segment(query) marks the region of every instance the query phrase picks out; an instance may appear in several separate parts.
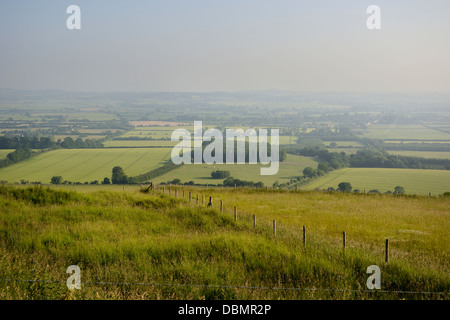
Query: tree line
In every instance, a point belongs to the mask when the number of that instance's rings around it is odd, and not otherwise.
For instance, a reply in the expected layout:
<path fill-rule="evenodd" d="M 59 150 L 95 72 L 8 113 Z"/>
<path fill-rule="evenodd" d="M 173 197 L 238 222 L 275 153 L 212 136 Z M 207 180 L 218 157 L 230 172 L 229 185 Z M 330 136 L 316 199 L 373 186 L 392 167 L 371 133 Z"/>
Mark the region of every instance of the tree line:
<path fill-rule="evenodd" d="M 373 148 L 366 148 L 358 151 L 354 154 L 347 155 L 345 152 L 331 152 L 325 149 L 318 147 L 313 147 L 295 148 L 295 146 L 288 146 L 286 150 L 289 153 L 303 156 L 316 157 L 323 163 L 323 167 L 317 169 L 326 172 L 330 170 L 325 170 L 327 166 L 333 169 L 337 169 L 347 167 L 387 168 L 401 168 L 424 169 L 429 169 L 450 170 L 450 159 L 440 159 L 417 157 L 395 155 L 391 155 L 384 151 Z"/>
<path fill-rule="evenodd" d="M 55 149 L 62 148 L 66 149 L 83 148 L 100 148 L 104 147 L 102 143 L 97 140 L 92 140 L 88 139 L 84 140 L 81 138 L 74 139 L 70 137 L 66 137 L 62 140 L 54 141 L 48 137 L 43 137 L 11 136 L 0 136 L 0 149 Z"/>

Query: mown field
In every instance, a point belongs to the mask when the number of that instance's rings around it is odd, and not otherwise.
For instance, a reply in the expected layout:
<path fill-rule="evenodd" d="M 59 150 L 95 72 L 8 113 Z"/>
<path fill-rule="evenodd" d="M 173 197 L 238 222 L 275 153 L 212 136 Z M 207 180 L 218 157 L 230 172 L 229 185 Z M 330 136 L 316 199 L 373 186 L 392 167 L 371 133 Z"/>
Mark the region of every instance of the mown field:
<path fill-rule="evenodd" d="M 185 199 L 181 198 L 182 190 L 178 189 L 178 198 L 156 191 L 142 193 L 135 187 L 120 191 L 114 186 L 66 186 L 67 190 L 77 188 L 79 192 L 67 191 L 61 186 L 54 188 L 0 187 L 0 279 L 39 280 L 43 282 L 0 281 L 0 299 L 449 299 L 449 198 L 405 197 L 299 192 L 260 191 L 249 189 L 185 189 Z M 380 266 L 382 292 L 370 292 L 366 289 L 367 267 L 374 264 Z M 81 290 L 68 291 L 66 285 L 68 265 L 78 265 L 81 269 Z M 187 201 L 188 191 L 214 197 L 214 206 L 209 208 Z M 385 238 L 389 238 L 391 245 L 390 261 L 386 264 L 383 251 Z M 341 231 L 347 231 L 347 250 L 342 250 Z M 301 225 L 307 226 L 307 244 L 303 247 Z M 232 209 L 235 204 L 239 208 L 237 222 L 233 218 Z M 272 234 L 272 219 L 277 219 L 277 235 Z M 218 210 L 219 198 L 224 200 L 225 212 Z M 252 223 L 252 213 L 257 215 L 256 230 Z M 134 285 L 129 283 L 145 283 L 153 285 Z M 436 295 L 429 292 L 445 292 Z"/>
<path fill-rule="evenodd" d="M 171 149 L 163 148 L 126 148 L 120 149 L 112 148 L 110 149 L 104 148 L 102 149 L 67 149 L 51 151 L 7 167 L 0 169 L 0 174 L 1 180 L 6 180 L 11 183 L 23 179 L 30 181 L 40 181 L 45 184 L 50 182 L 51 176 L 62 176 L 64 180 L 76 182 L 90 182 L 94 180 L 102 181 L 104 177 L 111 177 L 112 173 L 112 168 L 120 165 L 128 176 L 136 175 L 147 172 L 155 168 L 160 166 L 170 159 L 170 155 Z"/>
<path fill-rule="evenodd" d="M 351 182 L 353 189 L 358 189 L 362 192 L 365 189 L 367 191 L 374 189 L 381 191 L 379 192 L 393 191 L 396 186 L 401 186 L 405 188 L 405 192 L 409 194 L 418 194 L 427 195 L 431 193 L 434 195 L 442 194 L 450 190 L 450 171 L 444 170 L 396 169 L 373 168 L 347 168 L 337 170 L 323 177 L 316 180 L 304 187 L 306 190 L 312 190 L 317 188 L 322 189 L 326 189 L 329 187 L 337 188 L 340 182 Z"/>
<path fill-rule="evenodd" d="M 211 174 L 212 171 L 221 170 L 230 171 L 230 175 L 235 178 L 241 180 L 257 182 L 261 181 L 268 186 L 272 186 L 274 182 L 284 183 L 303 175 L 302 171 L 306 167 L 311 167 L 316 168 L 318 164 L 313 158 L 288 154 L 286 161 L 279 163 L 279 172 L 275 175 L 260 175 L 260 167 L 269 167 L 269 165 L 253 164 L 215 164 L 211 165 L 203 164 L 188 164 L 167 173 L 154 179 L 155 183 L 167 182 L 177 178 L 184 182 L 194 181 L 194 183 L 203 184 L 221 184 L 224 179 L 212 179 Z"/>

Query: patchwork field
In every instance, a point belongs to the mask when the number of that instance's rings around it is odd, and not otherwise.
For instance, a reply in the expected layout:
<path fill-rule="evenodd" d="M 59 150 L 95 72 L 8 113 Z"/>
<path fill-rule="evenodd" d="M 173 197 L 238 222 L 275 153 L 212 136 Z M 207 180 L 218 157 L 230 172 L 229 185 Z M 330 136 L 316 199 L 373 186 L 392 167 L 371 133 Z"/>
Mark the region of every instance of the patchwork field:
<path fill-rule="evenodd" d="M 316 188 L 323 189 L 330 187 L 336 188 L 340 182 L 351 182 L 353 189 L 359 189 L 359 191 L 376 189 L 382 192 L 393 191 L 396 186 L 400 186 L 404 187 L 407 194 L 420 194 L 427 195 L 431 192 L 434 195 L 441 194 L 450 190 L 450 171 L 446 170 L 429 170 L 407 169 L 362 168 L 345 168 L 333 172 L 319 179 L 304 187 L 305 189 L 310 190 Z"/>
<path fill-rule="evenodd" d="M 165 163 L 170 157 L 170 149 L 164 148 L 136 148 L 110 149 L 104 148 L 102 149 L 71 149 L 57 150 L 45 153 L 28 160 L 0 169 L 0 174 L 1 180 L 6 180 L 9 182 L 17 182 L 23 179 L 31 181 L 40 181 L 43 183 L 50 183 L 51 176 L 62 176 L 64 180 L 76 182 L 81 182 L 97 180 L 102 181 L 104 177 L 111 177 L 113 166 L 121 166 L 129 177 L 130 176 L 147 172 Z"/>

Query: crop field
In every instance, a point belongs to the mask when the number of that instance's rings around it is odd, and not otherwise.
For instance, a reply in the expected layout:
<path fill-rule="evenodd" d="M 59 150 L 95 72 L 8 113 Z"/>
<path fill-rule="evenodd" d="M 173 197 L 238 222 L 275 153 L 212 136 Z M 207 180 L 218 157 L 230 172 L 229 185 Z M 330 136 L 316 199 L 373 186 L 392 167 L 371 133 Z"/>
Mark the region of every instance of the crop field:
<path fill-rule="evenodd" d="M 113 166 L 121 166 L 129 177 L 130 176 L 144 173 L 162 165 L 170 158 L 170 149 L 164 148 L 112 148 L 110 149 L 104 148 L 102 149 L 69 149 L 50 151 L 35 157 L 13 165 L 0 169 L 0 174 L 1 180 L 6 180 L 9 182 L 17 182 L 23 179 L 31 181 L 40 181 L 43 183 L 50 183 L 51 176 L 62 176 L 64 180 L 76 182 L 90 182 L 94 180 L 102 181 L 104 177 L 111 177 Z"/>
<path fill-rule="evenodd" d="M 80 192 L 69 191 L 75 186 L 44 188 L 0 187 L 0 279 L 35 279 L 60 282 L 28 282 L 18 281 L 0 282 L 0 299 L 288 299 L 449 299 L 449 198 L 379 196 L 308 192 L 267 191 L 253 189 L 189 188 L 184 191 L 213 197 L 214 205 L 210 209 L 181 198 L 181 189 L 178 198 L 156 191 L 142 194 L 137 186 L 123 191 L 114 191 L 115 186 L 80 186 Z M 367 276 L 366 268 L 374 263 L 381 268 L 381 292 L 365 292 Z M 68 265 L 78 265 L 81 270 L 81 290 L 68 291 L 66 284 Z M 384 238 L 390 239 L 389 263 L 384 261 Z M 342 231 L 348 232 L 345 253 L 342 247 Z M 302 226 L 307 226 L 306 247 L 302 241 Z M 224 213 L 218 209 L 219 199 L 224 201 Z M 277 221 L 276 236 L 272 230 L 272 219 Z M 233 206 L 238 207 L 237 220 L 233 216 Z M 253 213 L 257 220 L 254 228 L 252 217 Z M 425 294 L 420 292 L 440 292 L 436 294 Z M 152 284 L 135 286 L 131 283 Z"/>
<path fill-rule="evenodd" d="M 393 191 L 396 186 L 400 186 L 404 187 L 407 194 L 418 194 L 427 195 L 431 193 L 435 195 L 450 191 L 450 171 L 444 170 L 396 169 L 374 168 L 347 168 L 336 170 L 304 187 L 309 190 L 316 188 L 323 189 L 330 187 L 336 188 L 340 182 L 351 182 L 353 189 L 358 189 L 362 192 L 365 188 L 366 192 L 375 188 L 381 192 Z"/>
<path fill-rule="evenodd" d="M 276 175 L 260 175 L 260 168 L 269 166 L 270 165 L 252 164 L 215 164 L 211 165 L 203 164 L 186 164 L 176 169 L 154 179 L 155 183 L 171 181 L 177 178 L 184 182 L 192 181 L 199 184 L 221 184 L 224 179 L 212 179 L 211 174 L 212 171 L 221 170 L 230 171 L 231 177 L 242 180 L 257 182 L 262 181 L 266 186 L 271 186 L 276 180 L 280 183 L 284 183 L 303 175 L 302 171 L 306 167 L 317 168 L 317 162 L 311 158 L 288 154 L 285 162 L 280 162 L 279 170 Z"/>
<path fill-rule="evenodd" d="M 296 136 L 279 136 L 279 144 L 282 145 L 296 144 L 298 137 Z"/>
<path fill-rule="evenodd" d="M 428 140 L 450 140 L 450 134 L 423 126 L 419 125 L 373 125 L 364 133 L 364 137 L 374 139 L 407 139 Z"/>
<path fill-rule="evenodd" d="M 105 147 L 113 148 L 128 147 L 165 147 L 169 148 L 174 146 L 179 143 L 176 141 L 173 142 L 169 140 L 108 140 L 103 143 Z"/>
<path fill-rule="evenodd" d="M 388 153 L 393 155 L 397 155 L 414 157 L 433 158 L 446 159 L 450 159 L 450 152 L 444 152 L 424 151 L 393 151 L 389 150 Z"/>

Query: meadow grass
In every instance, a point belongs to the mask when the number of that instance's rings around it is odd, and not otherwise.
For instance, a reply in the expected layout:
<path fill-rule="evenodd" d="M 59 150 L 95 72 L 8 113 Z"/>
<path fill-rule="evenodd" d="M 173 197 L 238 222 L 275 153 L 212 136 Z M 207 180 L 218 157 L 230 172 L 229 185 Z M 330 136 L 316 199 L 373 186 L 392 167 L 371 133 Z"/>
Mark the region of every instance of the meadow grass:
<path fill-rule="evenodd" d="M 143 193 L 137 188 L 119 192 L 105 185 L 103 189 L 84 187 L 83 192 L 66 191 L 59 188 L 0 187 L 0 279 L 28 279 L 61 281 L 57 283 L 9 281 L 0 281 L 0 299 L 405 299 L 448 299 L 449 282 L 448 245 L 448 198 L 383 197 L 307 192 L 268 191 L 249 189 L 212 189 L 186 188 L 184 200 L 180 189 L 177 197 L 169 196 L 158 191 Z M 375 263 L 382 269 L 382 289 L 388 291 L 411 291 L 446 292 L 446 295 L 365 292 L 366 268 Z M 82 290 L 69 291 L 65 284 L 67 267 L 73 263 L 81 267 Z M 188 191 L 213 196 L 215 205 L 211 208 L 187 202 Z M 377 242 L 389 235 L 393 241 L 391 262 L 385 263 Z M 334 232 L 344 229 L 348 231 L 349 245 L 344 254 Z M 308 245 L 303 248 L 299 228 L 304 223 L 308 228 Z M 279 224 L 276 238 L 271 232 L 270 221 L 278 218 Z M 229 210 L 233 204 L 240 208 L 237 222 Z M 221 213 L 217 207 L 219 197 L 224 200 L 226 211 Z M 257 229 L 251 223 L 251 213 L 257 213 Z M 274 290 L 273 288 L 302 288 L 310 290 Z M 129 285 L 138 282 L 164 285 Z M 419 231 L 396 234 L 395 230 Z M 95 284 L 98 282 L 123 283 L 119 284 Z"/>
<path fill-rule="evenodd" d="M 304 189 L 309 190 L 318 189 L 326 189 L 330 187 L 337 189 L 339 182 L 351 182 L 353 189 L 358 189 L 362 192 L 372 190 L 379 190 L 380 192 L 393 191 L 396 186 L 401 186 L 405 188 L 405 192 L 409 194 L 418 194 L 427 195 L 430 193 L 434 195 L 442 194 L 450 190 L 450 172 L 446 170 L 403 169 L 379 168 L 344 168 L 332 172 L 325 176 L 320 178 L 305 186 Z"/>

